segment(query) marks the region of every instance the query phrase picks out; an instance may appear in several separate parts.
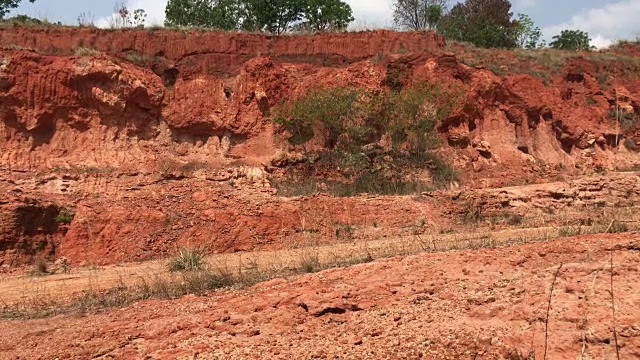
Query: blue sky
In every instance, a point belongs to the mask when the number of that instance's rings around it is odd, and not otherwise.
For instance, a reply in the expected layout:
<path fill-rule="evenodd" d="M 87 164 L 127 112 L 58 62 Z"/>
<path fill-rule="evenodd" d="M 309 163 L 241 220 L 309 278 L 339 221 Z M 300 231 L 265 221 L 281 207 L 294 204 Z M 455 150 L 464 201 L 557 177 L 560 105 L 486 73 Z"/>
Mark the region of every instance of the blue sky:
<path fill-rule="evenodd" d="M 558 33 L 563 29 L 577 29 L 588 31 L 592 38 L 592 43 L 599 47 L 606 46 L 615 40 L 633 38 L 640 35 L 640 0 L 512 0 L 514 14 L 520 12 L 527 13 L 542 30 L 545 38 L 548 42 L 553 35 Z M 34 4 L 24 1 L 20 8 L 11 14 L 26 14 L 36 17 L 71 24 L 75 24 L 80 13 L 84 12 L 92 15 L 98 25 L 106 26 L 108 17 L 112 14 L 116 2 L 102 0 L 98 1 L 76 0 L 37 0 Z M 360 28 L 392 27 L 392 14 L 391 5 L 394 0 L 346 0 L 352 7 L 356 20 L 352 26 Z M 147 24 L 163 24 L 166 0 L 130 0 L 125 2 L 130 9 L 143 8 L 149 14 Z M 452 0 L 451 4 L 458 1 Z"/>

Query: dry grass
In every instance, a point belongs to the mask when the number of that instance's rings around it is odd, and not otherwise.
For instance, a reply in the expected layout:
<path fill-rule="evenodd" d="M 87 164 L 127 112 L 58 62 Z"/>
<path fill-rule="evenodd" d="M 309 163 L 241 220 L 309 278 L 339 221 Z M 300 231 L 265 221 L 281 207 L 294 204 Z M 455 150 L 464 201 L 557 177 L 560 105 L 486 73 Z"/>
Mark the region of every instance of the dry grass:
<path fill-rule="evenodd" d="M 168 270 L 172 272 L 181 271 L 193 271 L 202 270 L 205 260 L 205 256 L 204 252 L 198 249 L 184 248 L 179 250 L 177 254 L 171 259 L 168 265 Z"/>
<path fill-rule="evenodd" d="M 379 259 L 430 252 L 441 252 L 493 248 L 553 240 L 563 236 L 562 229 L 554 226 L 542 226 L 535 228 L 513 228 L 497 231 L 493 231 L 477 224 L 470 224 L 471 231 L 467 232 L 442 234 L 434 230 L 426 233 L 398 238 L 369 241 L 351 241 L 320 245 L 319 234 L 309 233 L 309 240 L 290 249 L 270 252 L 254 252 L 247 254 L 228 254 L 205 257 L 204 252 L 185 248 L 171 259 L 138 265 L 122 266 L 96 270 L 75 269 L 71 274 L 55 274 L 44 277 L 34 277 L 14 280 L 12 284 L 4 284 L 0 298 L 0 318 L 38 318 L 64 313 L 84 313 L 110 307 L 122 307 L 138 301 L 149 299 L 174 299 L 189 294 L 201 294 L 221 288 L 242 288 L 270 279 L 316 272 L 332 268 L 346 267 L 369 262 Z M 610 232 L 630 229 L 629 225 L 612 225 L 609 230 L 602 220 L 591 225 L 580 227 L 580 234 Z"/>
<path fill-rule="evenodd" d="M 74 50 L 73 52 L 74 56 L 97 56 L 102 53 L 98 50 L 92 48 L 80 47 L 75 49 Z"/>

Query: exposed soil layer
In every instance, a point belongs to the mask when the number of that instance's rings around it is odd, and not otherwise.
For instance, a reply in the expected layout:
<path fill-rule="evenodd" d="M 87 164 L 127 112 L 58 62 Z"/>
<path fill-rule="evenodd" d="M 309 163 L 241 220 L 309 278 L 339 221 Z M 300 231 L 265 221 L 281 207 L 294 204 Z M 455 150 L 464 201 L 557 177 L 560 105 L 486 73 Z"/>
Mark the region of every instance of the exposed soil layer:
<path fill-rule="evenodd" d="M 213 253 L 284 249 L 296 244 L 324 244 L 345 241 L 363 241 L 427 233 L 443 233 L 470 227 L 480 231 L 494 230 L 511 217 L 521 218 L 519 226 L 569 226 L 590 225 L 598 221 L 608 221 L 614 217 L 628 224 L 630 229 L 640 226 L 637 210 L 640 194 L 639 176 L 635 173 L 588 177 L 562 182 L 497 189 L 439 191 L 411 196 L 363 196 L 337 198 L 325 195 L 291 198 L 274 196 L 264 176 L 251 177 L 252 171 L 239 169 L 236 173 L 198 171 L 190 178 L 175 180 L 150 175 L 64 174 L 22 179 L 15 177 L 0 188 L 7 196 L 1 205 L 3 218 L 0 229 L 0 263 L 9 268 L 42 257 L 52 261 L 65 256 L 74 266 L 115 264 L 122 262 L 151 260 L 164 257 L 183 246 L 201 246 Z M 73 220 L 68 224 L 56 222 L 57 214 L 73 208 Z"/>
<path fill-rule="evenodd" d="M 548 358 L 573 359 L 580 357 L 615 357 L 614 328 L 621 359 L 640 358 L 640 323 L 637 315 L 640 298 L 638 290 L 640 254 L 639 233 L 623 235 L 586 236 L 539 244 L 500 249 L 429 254 L 378 261 L 345 269 L 330 270 L 289 280 L 274 280 L 243 291 L 224 291 L 201 297 L 190 296 L 176 301 L 144 301 L 126 308 L 79 317 L 63 316 L 41 320 L 0 322 L 0 354 L 7 359 L 27 358 L 34 359 L 54 358 L 81 359 L 100 357 L 123 359 L 215 359 L 219 358 L 252 359 L 264 357 L 279 359 L 311 357 L 320 359 L 379 358 L 434 358 L 514 359 L 534 352 L 537 359 L 545 350 L 545 324 L 548 323 Z M 615 299 L 615 324 L 612 319 L 611 290 Z M 613 289 L 611 285 L 610 251 L 613 255 Z"/>
<path fill-rule="evenodd" d="M 269 37 L 259 35 L 169 31 L 112 31 L 60 28 L 0 29 L 0 69 L 1 167 L 24 171 L 74 167 L 157 169 L 166 158 L 182 162 L 238 162 L 266 166 L 281 153 L 300 151 L 289 146 L 281 129 L 272 123 L 270 113 L 281 101 L 294 99 L 315 87 L 356 87 L 374 93 L 426 80 L 457 89 L 461 98 L 455 110 L 436 127 L 445 145 L 440 154 L 453 163 L 467 184 L 478 187 L 498 185 L 533 178 L 543 180 L 561 174 L 573 174 L 615 168 L 631 168 L 640 164 L 637 153 L 640 130 L 640 82 L 635 74 L 640 70 L 638 59 L 613 52 L 579 55 L 564 52 L 534 51 L 527 53 L 490 51 L 447 45 L 433 33 L 400 33 L 385 31 L 330 35 Z M 206 53 L 229 58 L 224 61 L 206 58 Z M 321 60 L 332 55 L 344 59 L 336 62 Z M 206 66 L 225 66 L 213 71 Z M 621 120 L 618 132 L 615 113 Z"/>
<path fill-rule="evenodd" d="M 523 213 L 542 196 L 566 207 L 580 205 L 617 207 L 635 204 L 637 180 L 598 180 L 596 184 L 565 188 L 558 184 L 531 195 L 473 192 L 469 189 L 558 181 L 640 166 L 637 143 L 640 132 L 640 100 L 635 58 L 613 52 L 581 55 L 562 52 L 524 52 L 488 51 L 448 44 L 433 33 L 372 32 L 310 36 L 265 37 L 260 35 L 170 31 L 108 31 L 85 29 L 35 28 L 0 29 L 0 142 L 0 188 L 6 193 L 0 225 L 1 262 L 5 267 L 33 260 L 35 256 L 68 256 L 76 263 L 142 260 L 164 256 L 171 249 L 192 242 L 205 245 L 213 252 L 242 251 L 279 247 L 309 231 L 328 240 L 338 226 L 384 227 L 391 236 L 413 231 L 411 223 L 438 224 L 438 230 L 451 228 L 471 203 L 497 213 L 502 207 Z M 436 124 L 436 132 L 444 144 L 436 152 L 459 173 L 460 182 L 447 185 L 471 191 L 460 195 L 389 197 L 355 196 L 346 200 L 323 196 L 289 199 L 280 197 L 272 185 L 292 162 L 311 163 L 304 150 L 287 143 L 287 133 L 272 121 L 271 112 L 283 101 L 293 100 L 315 87 L 355 87 L 375 94 L 422 81 L 429 81 L 459 91 L 455 110 Z M 75 212 L 69 223 L 51 222 L 63 208 Z M 23 211 L 38 217 L 38 228 L 25 228 Z M 381 137 L 369 146 L 385 148 L 385 139 Z M 324 150 L 314 140 L 308 146 L 313 151 Z M 620 132 L 614 117 L 620 113 Z"/>

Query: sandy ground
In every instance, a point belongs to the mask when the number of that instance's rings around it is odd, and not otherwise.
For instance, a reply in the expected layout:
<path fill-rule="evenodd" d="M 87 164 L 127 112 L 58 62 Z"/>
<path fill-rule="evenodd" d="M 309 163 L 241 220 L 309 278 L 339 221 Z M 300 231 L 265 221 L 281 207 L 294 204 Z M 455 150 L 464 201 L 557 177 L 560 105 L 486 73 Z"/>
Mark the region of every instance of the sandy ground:
<path fill-rule="evenodd" d="M 343 269 L 336 269 L 285 279 L 272 280 L 244 290 L 212 292 L 206 296 L 189 296 L 173 301 L 143 301 L 122 309 L 109 309 L 83 316 L 64 315 L 38 320 L 8 320 L 0 322 L 0 357 L 4 359 L 320 359 L 479 359 L 518 358 L 534 351 L 536 359 L 543 359 L 547 307 L 551 298 L 551 309 L 548 319 L 548 359 L 574 359 L 615 358 L 613 331 L 615 327 L 621 359 L 640 358 L 640 246 L 640 233 L 620 235 L 592 235 L 506 248 L 424 254 L 380 260 Z M 610 285 L 610 249 L 614 249 L 613 289 Z M 615 297 L 615 324 L 612 315 L 610 289 Z M 553 283 L 553 296 L 548 296 Z"/>
<path fill-rule="evenodd" d="M 512 242 L 530 242 L 545 241 L 557 236 L 559 230 L 551 227 L 511 229 L 491 232 L 487 229 L 448 234 L 422 234 L 401 238 L 379 239 L 371 241 L 353 241 L 320 246 L 309 243 L 301 243 L 286 250 L 246 252 L 214 255 L 207 258 L 207 264 L 214 269 L 221 268 L 233 272 L 257 271 L 268 273 L 284 273 L 298 270 L 304 257 L 317 256 L 320 264 L 332 264 L 341 262 L 354 262 L 365 256 L 370 256 L 374 259 L 416 254 L 429 251 L 495 246 Z M 23 307 L 30 303 L 45 299 L 62 301 L 71 299 L 83 292 L 109 290 L 121 285 L 134 286 L 145 279 L 168 275 L 167 266 L 169 260 L 158 260 L 154 261 L 103 266 L 70 267 L 66 273 L 60 269 L 50 268 L 56 273 L 46 276 L 33 276 L 33 267 L 26 267 L 22 273 L 0 276 L 0 303 L 7 307 Z M 590 227 L 584 227 L 582 231 L 590 231 Z"/>

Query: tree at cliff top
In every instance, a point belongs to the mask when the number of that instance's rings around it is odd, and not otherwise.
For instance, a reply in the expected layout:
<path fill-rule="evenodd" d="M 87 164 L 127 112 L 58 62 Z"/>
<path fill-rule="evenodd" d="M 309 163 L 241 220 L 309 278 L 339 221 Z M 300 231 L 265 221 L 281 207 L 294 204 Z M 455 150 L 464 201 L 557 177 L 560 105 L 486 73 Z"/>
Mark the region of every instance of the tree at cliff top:
<path fill-rule="evenodd" d="M 588 33 L 580 30 L 562 30 L 560 34 L 553 36 L 553 41 L 549 44 L 551 48 L 563 50 L 583 51 L 587 51 L 596 49 L 595 46 L 590 46 L 590 42 L 591 40 Z"/>
<path fill-rule="evenodd" d="M 267 32 L 278 35 L 293 29 L 319 31 L 344 30 L 353 19 L 351 7 L 347 4 L 340 0 L 197 0 L 169 0 L 165 11 L 166 17 L 165 26 L 199 26 L 224 30 L 239 30 Z"/>
<path fill-rule="evenodd" d="M 514 34 L 517 46 L 521 48 L 528 49 L 532 49 L 541 48 L 545 46 L 545 42 L 540 40 L 542 33 L 539 27 L 535 26 L 534 22 L 528 15 L 524 14 L 518 14 L 518 18 L 516 21 L 515 31 Z"/>
<path fill-rule="evenodd" d="M 478 47 L 491 48 L 513 48 L 517 46 L 516 40 L 518 20 L 512 20 L 511 3 L 507 0 L 467 0 L 463 3 L 459 3 L 452 7 L 449 13 L 444 16 L 438 28 L 447 39 L 471 43 Z"/>
<path fill-rule="evenodd" d="M 245 30 L 266 32 L 279 35 L 289 30 L 297 22 L 302 19 L 302 14 L 305 2 L 297 0 L 242 0 L 244 11 L 244 19 L 241 28 Z"/>
<path fill-rule="evenodd" d="M 307 0 L 304 5 L 302 15 L 303 21 L 295 27 L 298 29 L 320 32 L 325 31 L 344 31 L 354 19 L 351 7 L 346 3 L 340 0 Z"/>
<path fill-rule="evenodd" d="M 444 15 L 446 11 L 448 0 L 396 0 L 393 5 L 394 11 L 393 16 L 395 25 L 402 29 L 412 30 L 416 31 L 423 30 L 435 30 L 438 24 Z"/>
<path fill-rule="evenodd" d="M 0 19 L 3 19 L 6 14 L 7 14 L 13 9 L 17 8 L 21 0 L 0 0 Z M 29 0 L 29 2 L 33 3 L 36 1 L 34 0 Z"/>
<path fill-rule="evenodd" d="M 165 26 L 195 26 L 211 28 L 223 30 L 232 30 L 237 29 L 240 19 L 241 8 L 238 0 L 169 0 L 166 7 L 165 12 L 166 17 Z"/>

